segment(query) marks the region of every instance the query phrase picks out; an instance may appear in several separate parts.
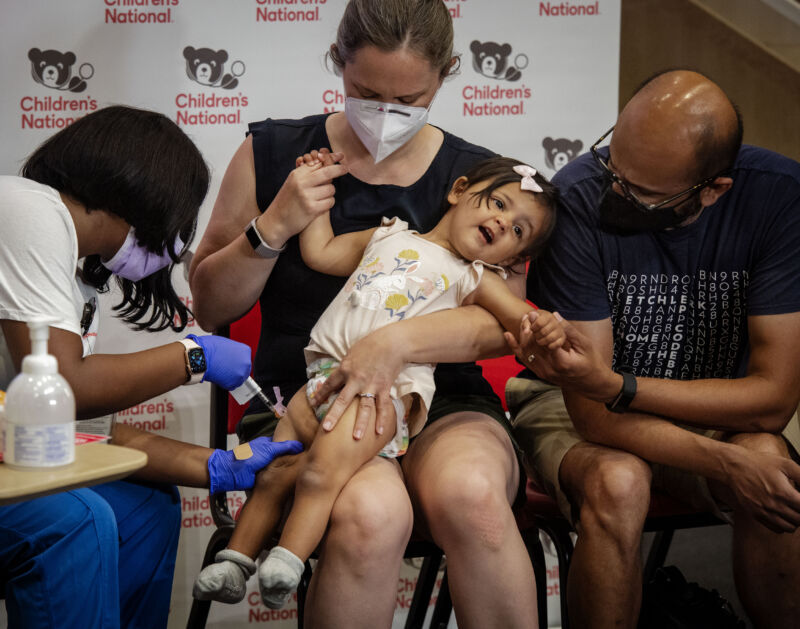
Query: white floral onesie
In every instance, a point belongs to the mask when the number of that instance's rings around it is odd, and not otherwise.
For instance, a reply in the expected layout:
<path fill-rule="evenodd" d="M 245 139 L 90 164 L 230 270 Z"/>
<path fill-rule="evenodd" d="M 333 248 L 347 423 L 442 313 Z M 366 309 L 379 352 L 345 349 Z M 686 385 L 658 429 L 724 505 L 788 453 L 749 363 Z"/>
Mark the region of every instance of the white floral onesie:
<path fill-rule="evenodd" d="M 374 233 L 357 268 L 312 329 L 310 343 L 304 350 L 311 377 L 319 372 L 320 365 L 331 358 L 339 362 L 355 342 L 375 329 L 402 319 L 456 307 L 479 285 L 485 265 L 506 277 L 503 269 L 480 261 L 468 262 L 440 246 L 421 237 L 417 232 L 409 230 L 405 220 L 384 218 L 381 225 Z M 418 395 L 422 404 L 412 406 L 412 414 L 407 417 L 406 435 L 414 436 L 423 428 L 435 389 L 433 374 L 435 364 L 410 364 L 400 373 L 391 390 L 392 399 L 400 400 L 407 396 Z M 386 452 L 398 456 L 405 449 L 399 441 Z M 399 423 L 396 438 L 402 440 L 401 427 Z M 311 366 L 322 358 L 322 363 Z"/>

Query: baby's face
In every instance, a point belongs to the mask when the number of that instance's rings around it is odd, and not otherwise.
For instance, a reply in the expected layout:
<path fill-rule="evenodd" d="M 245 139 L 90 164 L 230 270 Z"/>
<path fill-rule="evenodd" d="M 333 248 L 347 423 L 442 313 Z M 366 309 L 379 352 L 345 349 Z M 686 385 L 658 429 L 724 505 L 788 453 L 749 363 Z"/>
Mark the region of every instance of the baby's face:
<path fill-rule="evenodd" d="M 450 211 L 454 213 L 450 237 L 451 242 L 461 256 L 468 260 L 480 260 L 488 263 L 509 266 L 515 263 L 517 257 L 533 243 L 550 218 L 549 209 L 538 201 L 536 193 L 522 190 L 518 182 L 513 182 L 497 188 L 483 201 L 478 193 L 488 185 L 485 181 L 468 188 L 458 196 Z"/>

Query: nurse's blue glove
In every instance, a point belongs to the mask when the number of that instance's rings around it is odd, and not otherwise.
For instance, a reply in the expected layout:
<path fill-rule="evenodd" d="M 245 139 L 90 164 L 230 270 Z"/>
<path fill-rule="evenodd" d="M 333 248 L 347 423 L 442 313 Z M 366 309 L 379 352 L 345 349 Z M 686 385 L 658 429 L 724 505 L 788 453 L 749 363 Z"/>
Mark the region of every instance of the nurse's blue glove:
<path fill-rule="evenodd" d="M 253 487 L 256 473 L 271 463 L 276 457 L 291 454 L 299 454 L 303 449 L 303 445 L 298 441 L 273 442 L 270 437 L 258 437 L 229 451 L 216 449 L 209 458 L 208 465 L 211 493 L 249 489 Z"/>
<path fill-rule="evenodd" d="M 229 391 L 238 387 L 249 377 L 251 369 L 251 348 L 247 345 L 224 337 L 212 335 L 198 336 L 191 334 L 186 337 L 191 339 L 201 347 L 205 355 L 206 369 L 201 382 L 209 381 L 218 385 Z"/>

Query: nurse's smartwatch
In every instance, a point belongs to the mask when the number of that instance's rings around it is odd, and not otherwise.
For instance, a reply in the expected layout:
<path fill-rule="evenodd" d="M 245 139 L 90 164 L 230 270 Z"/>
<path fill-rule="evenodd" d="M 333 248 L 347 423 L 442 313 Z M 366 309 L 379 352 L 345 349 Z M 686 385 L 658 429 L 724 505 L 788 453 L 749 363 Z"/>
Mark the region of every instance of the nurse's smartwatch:
<path fill-rule="evenodd" d="M 185 348 L 184 358 L 187 377 L 186 385 L 201 383 L 207 368 L 207 364 L 204 350 L 200 345 L 190 338 L 186 338 L 179 341 Z"/>
<path fill-rule="evenodd" d="M 623 378 L 623 384 L 622 388 L 618 394 L 612 401 L 605 404 L 607 410 L 616 413 L 623 413 L 627 411 L 637 392 L 637 382 L 630 367 L 622 366 L 617 371 Z"/>

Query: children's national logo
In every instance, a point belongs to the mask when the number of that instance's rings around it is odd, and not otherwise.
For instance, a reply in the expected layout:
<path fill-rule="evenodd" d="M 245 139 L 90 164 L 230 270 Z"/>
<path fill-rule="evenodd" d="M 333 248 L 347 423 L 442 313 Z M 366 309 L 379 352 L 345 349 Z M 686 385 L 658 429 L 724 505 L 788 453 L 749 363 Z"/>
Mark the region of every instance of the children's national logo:
<path fill-rule="evenodd" d="M 545 165 L 555 171 L 559 170 L 565 165 L 577 157 L 580 153 L 583 147 L 583 142 L 579 139 L 573 141 L 566 138 L 557 138 L 545 137 L 542 143 L 545 153 Z"/>
<path fill-rule="evenodd" d="M 187 75 L 193 82 L 207 89 L 197 92 L 188 90 L 178 93 L 174 99 L 177 107 L 176 123 L 182 126 L 201 126 L 238 125 L 242 124 L 242 110 L 248 106 L 249 98 L 242 90 L 240 78 L 245 72 L 245 63 L 240 60 L 233 61 L 226 72 L 225 65 L 229 58 L 229 52 L 223 49 L 215 50 L 207 47 L 197 48 L 185 45 L 182 54 Z"/>
<path fill-rule="evenodd" d="M 186 46 L 183 51 L 183 55 L 186 61 L 186 71 L 189 78 L 204 86 L 226 89 L 235 89 L 238 85 L 238 79 L 245 71 L 245 66 L 243 62 L 238 60 L 233 62 L 230 67 L 230 73 L 225 72 L 224 65 L 228 58 L 228 52 L 223 49 L 216 51 L 209 48 L 195 48 L 191 46 Z"/>
<path fill-rule="evenodd" d="M 518 81 L 522 75 L 521 70 L 528 66 L 528 57 L 523 54 L 517 54 L 511 63 L 510 58 L 513 48 L 508 42 L 501 45 L 491 41 L 483 42 L 475 40 L 469 45 L 472 53 L 473 68 L 480 74 L 489 78 L 510 81 Z"/>
<path fill-rule="evenodd" d="M 510 43 L 499 44 L 493 41 L 485 41 L 473 40 L 470 45 L 473 68 L 480 78 L 462 87 L 463 115 L 470 117 L 522 116 L 526 114 L 526 102 L 532 98 L 532 89 L 525 84 L 522 71 L 528 66 L 528 56 L 522 53 L 514 54 Z"/>
<path fill-rule="evenodd" d="M 77 76 L 74 72 L 73 67 L 76 61 L 76 55 L 72 52 L 62 52 L 52 49 L 42 51 L 38 48 L 31 48 L 28 52 L 28 58 L 31 63 L 31 71 L 34 81 L 49 88 L 65 91 L 76 92 L 83 92 L 87 87 L 87 81 L 94 75 L 94 67 L 88 63 L 81 64 L 77 69 Z"/>

